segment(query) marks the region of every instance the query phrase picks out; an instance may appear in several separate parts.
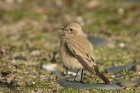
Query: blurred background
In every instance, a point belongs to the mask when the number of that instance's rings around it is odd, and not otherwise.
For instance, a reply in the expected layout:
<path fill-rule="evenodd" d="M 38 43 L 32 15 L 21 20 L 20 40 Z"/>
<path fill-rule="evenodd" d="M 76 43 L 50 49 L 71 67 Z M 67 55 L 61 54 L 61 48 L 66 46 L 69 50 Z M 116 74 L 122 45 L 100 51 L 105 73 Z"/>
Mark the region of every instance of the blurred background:
<path fill-rule="evenodd" d="M 44 70 L 44 64 L 51 63 L 56 63 L 60 65 L 58 68 L 61 73 L 64 69 L 60 61 L 58 52 L 60 39 L 62 32 L 57 29 L 64 26 L 70 22 L 77 22 L 82 26 L 83 30 L 90 39 L 91 41 L 95 41 L 95 51 L 97 62 L 103 71 L 107 67 L 122 65 L 140 61 L 140 41 L 139 43 L 140 35 L 140 0 L 81 0 L 83 1 L 77 0 L 0 0 L 0 85 L 0 91 L 17 91 L 22 93 L 29 91 L 33 93 L 37 91 L 39 93 L 47 91 L 55 92 L 66 91 L 59 84 L 55 83 L 56 79 L 54 76 L 51 76 L 49 71 Z M 98 41 L 103 44 L 96 47 Z M 29 87 L 22 87 L 27 86 Z"/>

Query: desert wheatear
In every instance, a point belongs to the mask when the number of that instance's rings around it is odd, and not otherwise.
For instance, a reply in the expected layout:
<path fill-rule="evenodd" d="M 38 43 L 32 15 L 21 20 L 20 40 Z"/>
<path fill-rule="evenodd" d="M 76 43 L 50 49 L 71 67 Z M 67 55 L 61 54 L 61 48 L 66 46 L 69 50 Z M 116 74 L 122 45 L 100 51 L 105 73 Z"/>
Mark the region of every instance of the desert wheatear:
<path fill-rule="evenodd" d="M 62 61 L 67 68 L 72 69 L 77 69 L 79 71 L 81 69 L 82 69 L 81 80 L 82 81 L 83 74 L 83 70 L 87 70 L 92 73 L 99 76 L 106 84 L 110 84 L 111 83 L 106 76 L 103 75 L 105 74 L 100 73 L 100 72 L 96 63 L 95 58 L 93 47 L 92 45 L 84 35 L 84 34 L 80 25 L 76 23 L 70 23 L 68 24 L 62 28 L 61 29 L 63 32 L 63 36 L 61 37 L 60 48 L 60 56 Z"/>

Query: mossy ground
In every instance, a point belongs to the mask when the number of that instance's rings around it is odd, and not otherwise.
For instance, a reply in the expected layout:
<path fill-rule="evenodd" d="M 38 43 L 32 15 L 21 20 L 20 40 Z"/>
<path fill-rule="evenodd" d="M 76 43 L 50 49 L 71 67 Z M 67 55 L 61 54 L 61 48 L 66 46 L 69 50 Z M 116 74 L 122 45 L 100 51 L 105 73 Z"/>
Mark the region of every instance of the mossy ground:
<path fill-rule="evenodd" d="M 89 0 L 76 1 L 72 0 L 71 1 L 61 0 L 50 0 L 52 1 L 41 0 L 37 1 L 33 0 L 23 0 L 19 9 L 0 10 L 0 69 L 1 73 L 6 72 L 9 74 L 5 76 L 0 75 L 0 92 L 3 93 L 46 93 L 80 93 L 90 93 L 94 92 L 98 93 L 107 92 L 113 93 L 118 91 L 105 91 L 92 89 L 88 90 L 75 90 L 71 88 L 64 88 L 59 85 L 56 81 L 57 81 L 56 77 L 45 70 L 40 69 L 40 65 L 43 63 L 50 63 L 53 57 L 53 53 L 58 50 L 61 32 L 57 28 L 61 27 L 70 22 L 77 22 L 81 24 L 84 31 L 87 35 L 98 36 L 106 38 L 110 43 L 105 47 L 96 47 L 95 49 L 96 59 L 98 64 L 102 71 L 107 68 L 120 65 L 129 64 L 133 62 L 140 62 L 140 25 L 140 11 L 139 13 L 140 6 L 140 2 L 133 2 L 125 0 L 92 0 L 97 2 L 92 2 Z M 131 79 L 139 79 L 139 74 L 136 72 L 127 72 L 123 72 L 118 75 L 124 75 L 124 77 L 131 77 Z M 140 86 L 139 85 L 129 88 L 121 91 L 123 92 L 129 93 L 140 92 Z M 88 78 L 85 81 L 90 83 L 95 82 L 101 82 L 101 80 L 97 78 L 96 79 Z M 60 60 L 57 52 L 55 62 L 60 64 Z M 10 83 L 12 79 L 17 80 L 18 84 L 14 85 Z M 107 74 L 107 77 L 111 80 L 115 79 L 115 77 L 112 77 L 112 74 Z M 124 43 L 124 47 L 120 47 L 120 43 Z M 22 58 L 16 59 L 17 56 L 22 56 Z"/>

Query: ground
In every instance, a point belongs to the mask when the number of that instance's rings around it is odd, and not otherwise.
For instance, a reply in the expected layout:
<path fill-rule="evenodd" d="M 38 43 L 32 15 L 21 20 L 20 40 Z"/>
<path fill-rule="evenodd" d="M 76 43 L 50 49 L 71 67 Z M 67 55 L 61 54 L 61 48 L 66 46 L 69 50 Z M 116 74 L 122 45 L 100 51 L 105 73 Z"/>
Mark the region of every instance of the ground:
<path fill-rule="evenodd" d="M 59 71 L 62 72 L 66 70 L 61 63 L 58 52 L 61 33 L 62 32 L 57 29 L 63 26 L 70 22 L 76 22 L 81 25 L 83 30 L 87 36 L 101 37 L 107 39 L 109 43 L 105 46 L 99 47 L 94 47 L 97 62 L 99 66 L 101 71 L 103 71 L 109 67 L 122 65 L 129 64 L 133 62 L 140 62 L 140 45 L 139 41 L 140 37 L 140 11 L 139 13 L 140 6 L 140 2 L 137 0 L 88 0 L 77 1 L 73 0 L 69 1 L 63 0 L 50 0 L 52 1 L 44 0 L 14 0 L 4 0 L 0 2 L 0 93 L 63 93 L 86 93 L 84 92 L 90 93 L 95 92 L 99 93 L 103 91 L 94 89 L 86 90 L 75 90 L 71 88 L 65 88 L 59 85 L 57 82 L 58 79 L 55 74 L 53 75 L 48 71 L 42 69 L 40 65 L 50 63 L 55 63 L 59 65 Z M 111 81 L 119 77 L 131 80 L 139 81 L 139 71 L 129 71 L 125 70 L 118 74 L 114 75 L 110 73 L 106 74 L 106 75 Z M 140 88 L 139 84 L 132 87 L 128 87 L 120 91 L 130 93 L 139 92 Z M 85 81 L 89 83 L 102 82 L 101 80 L 97 78 L 95 79 L 86 77 Z M 105 91 L 108 92 L 115 92 L 113 91 Z M 56 53 L 55 58 L 53 57 Z"/>

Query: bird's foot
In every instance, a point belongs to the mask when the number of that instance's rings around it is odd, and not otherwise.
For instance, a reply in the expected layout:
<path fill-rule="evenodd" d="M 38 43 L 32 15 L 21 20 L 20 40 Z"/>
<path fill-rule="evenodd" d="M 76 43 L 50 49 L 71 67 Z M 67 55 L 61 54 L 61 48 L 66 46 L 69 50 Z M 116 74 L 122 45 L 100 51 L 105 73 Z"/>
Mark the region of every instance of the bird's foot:
<path fill-rule="evenodd" d="M 78 81 L 81 83 L 86 83 L 82 80 Z"/>

